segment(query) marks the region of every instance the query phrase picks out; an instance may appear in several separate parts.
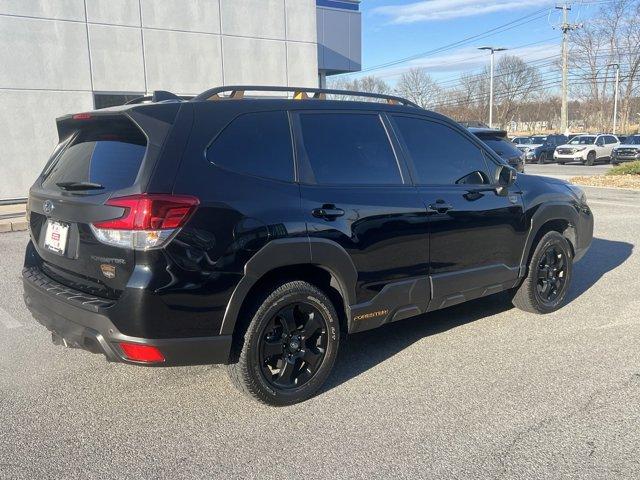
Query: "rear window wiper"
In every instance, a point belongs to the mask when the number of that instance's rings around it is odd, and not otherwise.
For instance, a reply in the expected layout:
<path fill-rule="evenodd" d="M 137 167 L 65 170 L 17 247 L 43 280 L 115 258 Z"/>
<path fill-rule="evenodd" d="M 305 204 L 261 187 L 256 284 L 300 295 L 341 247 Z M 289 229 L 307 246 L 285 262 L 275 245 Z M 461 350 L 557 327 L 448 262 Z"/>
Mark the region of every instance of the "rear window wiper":
<path fill-rule="evenodd" d="M 79 181 L 73 182 L 59 182 L 55 184 L 59 187 L 64 190 L 70 191 L 75 190 L 95 190 L 104 189 L 105 187 L 99 183 Z"/>

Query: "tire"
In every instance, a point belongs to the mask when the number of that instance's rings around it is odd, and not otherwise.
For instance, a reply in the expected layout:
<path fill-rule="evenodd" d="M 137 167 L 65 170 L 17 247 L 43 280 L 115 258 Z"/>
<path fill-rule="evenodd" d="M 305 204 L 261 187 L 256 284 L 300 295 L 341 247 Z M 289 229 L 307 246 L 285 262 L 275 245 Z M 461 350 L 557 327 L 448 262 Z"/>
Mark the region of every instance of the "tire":
<path fill-rule="evenodd" d="M 226 367 L 230 380 L 240 391 L 263 403 L 274 406 L 284 406 L 301 402 L 313 396 L 324 383 L 331 372 L 337 355 L 340 339 L 339 319 L 334 306 L 325 294 L 315 286 L 303 281 L 292 281 L 281 284 L 258 298 L 255 306 L 249 314 L 251 319 L 243 335 L 238 335 L 232 349 L 231 364 Z"/>
<path fill-rule="evenodd" d="M 546 152 L 542 152 L 539 157 L 538 163 L 541 164 L 546 164 L 547 162 L 547 156 Z"/>
<path fill-rule="evenodd" d="M 559 165 L 565 165 L 565 161 L 558 160 L 557 163 Z"/>
<path fill-rule="evenodd" d="M 595 164 L 596 158 L 596 153 L 592 151 L 588 153 L 585 165 L 589 166 L 593 166 Z"/>
<path fill-rule="evenodd" d="M 545 234 L 537 244 L 528 265 L 527 275 L 516 291 L 512 300 L 513 305 L 517 308 L 527 312 L 539 314 L 546 314 L 554 312 L 562 306 L 571 283 L 573 264 L 571 248 L 566 238 L 556 231 L 552 231 Z M 555 267 L 552 261 L 555 257 Z"/>

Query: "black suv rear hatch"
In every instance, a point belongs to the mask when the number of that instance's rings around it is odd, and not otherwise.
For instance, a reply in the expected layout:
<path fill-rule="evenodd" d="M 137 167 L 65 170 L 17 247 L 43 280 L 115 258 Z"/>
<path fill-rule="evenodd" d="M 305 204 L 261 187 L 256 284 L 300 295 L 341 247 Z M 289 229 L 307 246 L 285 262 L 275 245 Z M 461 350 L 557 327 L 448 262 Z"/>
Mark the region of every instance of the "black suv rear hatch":
<path fill-rule="evenodd" d="M 162 105 L 155 113 L 152 106 L 139 106 L 140 113 L 124 108 L 63 117 L 57 120 L 60 142 L 39 178 L 31 188 L 28 205 L 30 232 L 38 258 L 39 267 L 46 275 L 71 288 L 94 295 L 114 299 L 120 295 L 135 267 L 135 250 L 99 243 L 90 226 L 97 222 L 117 218 L 122 215 L 124 209 L 104 204 L 109 198 L 133 195 L 145 192 L 171 125 L 166 121 L 175 118 L 179 105 Z M 173 109 L 173 115 L 166 111 Z"/>

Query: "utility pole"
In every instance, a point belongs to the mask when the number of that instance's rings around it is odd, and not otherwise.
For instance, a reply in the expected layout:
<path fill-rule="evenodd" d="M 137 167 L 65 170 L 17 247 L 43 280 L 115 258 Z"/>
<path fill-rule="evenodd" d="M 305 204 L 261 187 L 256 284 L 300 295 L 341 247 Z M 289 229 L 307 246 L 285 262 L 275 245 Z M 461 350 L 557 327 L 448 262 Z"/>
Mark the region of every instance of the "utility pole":
<path fill-rule="evenodd" d="M 480 50 L 485 50 L 490 51 L 490 88 L 489 111 L 489 128 L 493 128 L 493 108 L 494 86 L 494 53 L 507 50 L 506 48 L 485 46 L 477 48 Z"/>
<path fill-rule="evenodd" d="M 569 32 L 578 28 L 579 28 L 579 25 L 573 24 L 569 24 L 568 19 L 568 15 L 571 8 L 568 2 L 555 7 L 563 11 L 563 20 L 560 27 L 562 31 L 562 94 L 561 117 L 561 125 L 560 130 L 565 134 L 569 134 L 568 109 L 568 59 L 569 55 L 568 46 L 568 42 Z"/>
<path fill-rule="evenodd" d="M 613 133 L 615 136 L 617 129 L 617 114 L 618 106 L 619 84 L 619 77 L 620 65 L 617 63 L 613 63 L 608 65 L 609 66 L 615 67 L 616 71 L 615 80 L 614 105 L 613 122 Z"/>

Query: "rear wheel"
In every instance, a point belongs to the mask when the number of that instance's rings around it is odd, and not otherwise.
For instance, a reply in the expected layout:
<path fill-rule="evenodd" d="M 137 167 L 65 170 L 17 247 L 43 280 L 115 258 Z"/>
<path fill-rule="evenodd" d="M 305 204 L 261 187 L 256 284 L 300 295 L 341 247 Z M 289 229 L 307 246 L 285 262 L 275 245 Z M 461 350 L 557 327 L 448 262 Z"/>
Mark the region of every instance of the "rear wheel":
<path fill-rule="evenodd" d="M 307 282 L 293 281 L 282 284 L 267 295 L 255 310 L 243 338 L 237 338 L 232 355 L 233 363 L 227 367 L 230 379 L 238 389 L 264 403 L 277 406 L 289 405 L 308 399 L 322 386 L 333 368 L 339 345 L 339 321 L 334 306 L 322 291 Z"/>
<path fill-rule="evenodd" d="M 542 152 L 539 157 L 538 163 L 540 164 L 544 164 L 547 163 L 547 156 L 546 152 Z"/>
<path fill-rule="evenodd" d="M 560 308 L 566 296 L 571 280 L 573 263 L 569 243 L 559 232 L 552 231 L 545 234 L 540 240 L 534 251 L 528 266 L 528 273 L 513 297 L 513 305 L 526 312 L 544 314 L 554 312 Z"/>
<path fill-rule="evenodd" d="M 584 163 L 588 166 L 592 166 L 595 164 L 596 158 L 596 153 L 592 151 L 590 152 L 589 152 L 587 156 L 586 163 Z"/>

